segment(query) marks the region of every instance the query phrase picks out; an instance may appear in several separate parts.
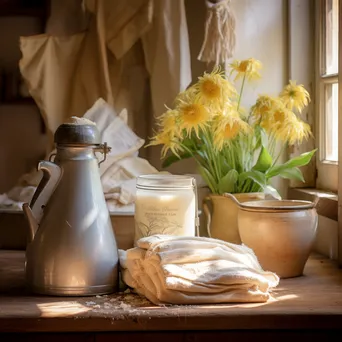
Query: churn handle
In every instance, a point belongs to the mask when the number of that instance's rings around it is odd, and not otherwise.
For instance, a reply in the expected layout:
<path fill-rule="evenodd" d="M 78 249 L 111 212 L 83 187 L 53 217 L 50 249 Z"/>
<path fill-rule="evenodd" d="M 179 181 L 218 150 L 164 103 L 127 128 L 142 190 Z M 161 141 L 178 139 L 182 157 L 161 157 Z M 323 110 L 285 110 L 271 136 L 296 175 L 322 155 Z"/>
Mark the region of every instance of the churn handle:
<path fill-rule="evenodd" d="M 38 163 L 38 170 L 43 170 L 43 177 L 36 190 L 30 204 L 30 208 L 39 225 L 39 223 L 43 215 L 43 210 L 57 186 L 62 176 L 62 168 L 56 164 L 45 160 Z"/>

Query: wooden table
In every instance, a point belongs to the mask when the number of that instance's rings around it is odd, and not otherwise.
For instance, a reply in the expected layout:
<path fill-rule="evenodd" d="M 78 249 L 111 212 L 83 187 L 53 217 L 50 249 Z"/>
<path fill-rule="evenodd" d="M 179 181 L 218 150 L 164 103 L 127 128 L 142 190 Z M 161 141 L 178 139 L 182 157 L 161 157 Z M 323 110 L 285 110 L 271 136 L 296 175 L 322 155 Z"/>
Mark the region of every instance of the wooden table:
<path fill-rule="evenodd" d="M 276 342 L 300 338 L 302 342 L 310 338 L 313 342 L 319 338 L 321 342 L 330 340 L 332 334 L 342 333 L 342 272 L 331 260 L 318 256 L 312 256 L 308 262 L 305 271 L 305 276 L 296 278 L 283 280 L 273 294 L 274 300 L 261 304 L 202 305 L 196 306 L 173 306 L 157 307 L 145 300 L 131 293 L 120 293 L 107 296 L 67 298 L 30 295 L 25 288 L 24 277 L 24 253 L 16 251 L 0 251 L 0 333 L 20 333 L 3 336 L 0 341 L 30 341 L 34 340 L 52 342 L 56 339 L 64 341 L 96 341 L 101 342 L 112 341 L 115 335 L 115 341 L 125 341 L 138 338 L 142 341 L 202 341 L 214 338 L 224 340 L 229 337 L 230 341 L 251 341 L 251 338 L 259 338 L 263 341 L 272 341 L 276 338 Z M 60 333 L 64 333 L 62 339 Z M 32 333 L 27 335 L 22 333 Z"/>

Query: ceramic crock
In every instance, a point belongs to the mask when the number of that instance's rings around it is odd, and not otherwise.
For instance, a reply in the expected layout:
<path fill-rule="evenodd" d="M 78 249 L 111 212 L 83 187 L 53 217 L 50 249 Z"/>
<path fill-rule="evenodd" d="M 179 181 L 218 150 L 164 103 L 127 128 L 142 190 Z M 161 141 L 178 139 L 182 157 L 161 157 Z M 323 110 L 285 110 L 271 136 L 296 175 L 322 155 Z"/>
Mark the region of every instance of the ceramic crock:
<path fill-rule="evenodd" d="M 274 272 L 281 278 L 285 278 L 294 277 L 302 275 L 306 263 L 312 248 L 315 238 L 318 220 L 318 216 L 315 207 L 316 203 L 307 201 L 291 200 L 263 200 L 263 201 L 239 203 L 238 218 L 239 231 L 242 242 L 254 251 L 262 267 L 266 270 Z"/>
<path fill-rule="evenodd" d="M 202 206 L 202 208 L 206 218 L 206 223 L 208 236 L 214 238 L 237 244 L 241 244 L 241 240 L 239 234 L 237 217 L 238 211 L 238 205 L 231 198 L 220 195 L 213 195 L 211 194 L 204 199 Z M 234 194 L 235 198 L 237 198 L 239 202 L 243 203 L 247 201 L 255 201 L 264 199 L 265 197 L 264 193 L 242 193 Z"/>

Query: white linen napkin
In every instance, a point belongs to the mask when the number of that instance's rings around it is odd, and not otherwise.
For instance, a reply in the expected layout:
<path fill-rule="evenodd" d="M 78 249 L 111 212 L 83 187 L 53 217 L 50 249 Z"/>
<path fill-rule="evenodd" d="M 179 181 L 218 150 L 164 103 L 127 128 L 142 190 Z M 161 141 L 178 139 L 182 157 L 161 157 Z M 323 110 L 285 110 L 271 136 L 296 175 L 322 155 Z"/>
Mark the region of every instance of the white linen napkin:
<path fill-rule="evenodd" d="M 270 299 L 270 290 L 279 284 L 279 279 L 277 275 L 263 270 L 252 250 L 243 245 L 237 245 L 214 239 L 202 237 L 178 237 L 166 235 L 155 235 L 140 239 L 137 243 L 138 247 L 123 251 L 119 250 L 120 263 L 124 282 L 155 304 L 186 304 L 244 302 L 264 302 Z"/>

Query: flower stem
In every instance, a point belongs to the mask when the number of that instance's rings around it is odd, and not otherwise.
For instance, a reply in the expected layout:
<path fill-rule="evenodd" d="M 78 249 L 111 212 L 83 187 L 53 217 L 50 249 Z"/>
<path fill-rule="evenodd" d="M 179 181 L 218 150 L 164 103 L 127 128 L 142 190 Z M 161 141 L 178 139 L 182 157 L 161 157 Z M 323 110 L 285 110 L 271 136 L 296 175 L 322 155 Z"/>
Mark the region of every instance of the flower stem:
<path fill-rule="evenodd" d="M 213 169 L 213 175 L 215 175 L 217 180 L 218 183 L 220 179 L 220 174 L 217 163 L 216 162 L 215 150 L 213 144 L 212 137 L 208 133 L 210 132 L 204 131 L 203 130 L 203 135 L 204 135 L 208 143 L 207 150 L 209 156 L 210 154 L 211 165 Z"/>
<path fill-rule="evenodd" d="M 196 157 L 196 156 L 191 149 L 190 149 L 184 144 L 180 142 L 179 141 L 179 145 L 183 148 L 194 158 L 196 162 L 200 164 L 199 160 Z"/>
<path fill-rule="evenodd" d="M 239 110 L 242 96 L 244 86 L 246 77 L 246 73 L 245 72 L 243 79 L 240 91 L 238 104 L 237 107 L 237 111 Z"/>

